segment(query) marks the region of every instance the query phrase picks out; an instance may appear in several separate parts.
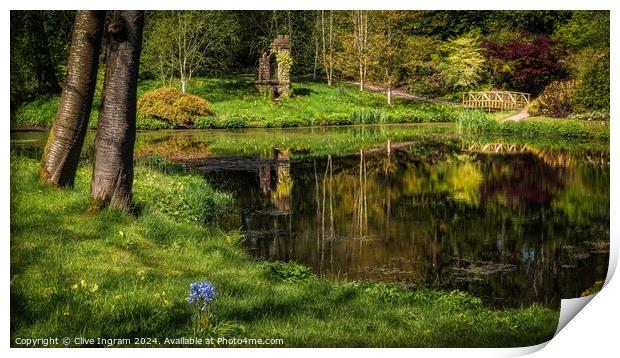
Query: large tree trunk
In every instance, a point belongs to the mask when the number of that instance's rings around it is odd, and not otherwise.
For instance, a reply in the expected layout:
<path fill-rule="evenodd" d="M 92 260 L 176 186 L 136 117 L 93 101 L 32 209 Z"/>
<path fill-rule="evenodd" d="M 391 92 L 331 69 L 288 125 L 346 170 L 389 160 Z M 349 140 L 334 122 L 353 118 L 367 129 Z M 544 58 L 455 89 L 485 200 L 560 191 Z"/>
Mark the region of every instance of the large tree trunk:
<path fill-rule="evenodd" d="M 132 198 L 133 168 L 133 152 L 136 129 L 136 96 L 138 71 L 141 48 L 144 19 L 143 11 L 116 11 L 107 29 L 106 69 L 102 101 L 95 144 L 93 176 L 90 196 L 94 199 L 93 208 L 100 208 L 109 204 L 126 210 L 130 209 Z"/>
<path fill-rule="evenodd" d="M 80 154 L 87 128 L 95 89 L 99 54 L 101 47 L 101 40 L 105 15 L 105 11 L 77 11 L 68 63 L 68 70 L 55 121 L 49 135 L 47 143 L 43 153 L 40 169 L 40 177 L 47 182 L 57 186 L 73 186 Z"/>

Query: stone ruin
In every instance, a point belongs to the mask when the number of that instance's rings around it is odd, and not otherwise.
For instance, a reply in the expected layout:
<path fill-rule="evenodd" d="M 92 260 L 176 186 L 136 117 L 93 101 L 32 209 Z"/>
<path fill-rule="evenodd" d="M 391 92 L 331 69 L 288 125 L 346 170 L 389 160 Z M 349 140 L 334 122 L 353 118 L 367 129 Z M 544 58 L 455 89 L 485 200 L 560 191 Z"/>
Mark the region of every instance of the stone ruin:
<path fill-rule="evenodd" d="M 270 46 L 270 50 L 263 53 L 259 59 L 258 70 L 258 77 L 255 82 L 260 92 L 269 96 L 280 97 L 288 97 L 290 89 L 290 64 L 282 63 L 281 59 L 286 58 L 290 59 L 290 52 L 289 39 L 288 35 L 280 35 L 273 40 Z M 277 70 L 274 78 L 271 77 L 271 61 L 272 55 L 276 57 Z"/>

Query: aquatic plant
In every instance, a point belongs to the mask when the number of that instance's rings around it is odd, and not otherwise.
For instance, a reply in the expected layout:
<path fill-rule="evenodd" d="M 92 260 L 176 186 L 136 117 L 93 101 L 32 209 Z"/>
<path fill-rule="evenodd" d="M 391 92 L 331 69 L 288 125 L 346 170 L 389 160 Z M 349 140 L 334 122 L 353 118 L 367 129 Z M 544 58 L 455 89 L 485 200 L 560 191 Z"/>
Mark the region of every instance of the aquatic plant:
<path fill-rule="evenodd" d="M 479 133 L 490 132 L 494 131 L 499 130 L 500 126 L 498 122 L 485 113 L 481 111 L 465 111 L 458 114 L 456 121 L 456 125 L 458 130 L 463 133 Z"/>

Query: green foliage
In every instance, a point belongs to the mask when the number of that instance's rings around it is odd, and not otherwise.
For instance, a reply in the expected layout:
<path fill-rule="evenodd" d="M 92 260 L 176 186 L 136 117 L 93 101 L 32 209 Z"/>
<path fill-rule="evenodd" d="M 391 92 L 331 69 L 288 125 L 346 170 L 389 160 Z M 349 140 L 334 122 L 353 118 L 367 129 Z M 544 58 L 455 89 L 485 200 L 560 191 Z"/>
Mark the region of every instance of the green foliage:
<path fill-rule="evenodd" d="M 40 126 L 49 127 L 53 124 L 57 111 L 60 98 L 59 96 L 44 96 L 24 104 L 18 108 L 15 114 L 18 124 L 23 125 Z"/>
<path fill-rule="evenodd" d="M 136 127 L 143 129 L 166 129 L 175 128 L 172 124 L 166 121 L 148 116 L 141 113 L 137 113 L 136 118 Z"/>
<path fill-rule="evenodd" d="M 601 111 L 595 111 L 580 113 L 574 113 L 569 116 L 570 119 L 580 120 L 593 121 L 591 120 L 598 121 L 609 121 L 610 119 L 610 115 L 609 111 L 603 111 L 605 110 Z"/>
<path fill-rule="evenodd" d="M 482 300 L 480 298 L 473 296 L 461 291 L 453 290 L 446 294 L 440 296 L 438 299 L 439 304 L 445 307 L 446 310 L 451 311 L 457 311 L 465 309 L 472 310 L 477 310 L 483 308 Z"/>
<path fill-rule="evenodd" d="M 609 111 L 610 105 L 610 55 L 609 48 L 605 48 L 595 51 L 590 51 L 589 53 L 595 52 L 585 61 L 577 73 L 576 77 L 578 84 L 576 91 L 575 105 L 578 111 L 598 110 Z"/>
<path fill-rule="evenodd" d="M 240 29 L 236 14 L 228 11 L 149 11 L 146 16 L 144 34 L 143 49 L 141 59 L 141 71 L 146 75 L 160 80 L 163 86 L 171 87 L 170 79 L 183 76 L 189 81 L 193 75 L 221 74 L 227 71 L 233 66 L 236 52 L 239 46 Z"/>
<path fill-rule="evenodd" d="M 248 126 L 249 121 L 252 117 L 252 115 L 244 113 L 227 113 L 222 115 L 217 116 L 217 121 L 216 119 L 214 128 L 243 128 Z"/>
<path fill-rule="evenodd" d="M 555 118 L 564 118 L 569 116 L 574 110 L 574 106 L 576 90 L 578 87 L 578 82 L 574 80 L 569 80 L 565 81 L 555 81 L 546 86 L 542 92 L 530 105 L 527 109 L 528 113 L 537 116 L 545 116 Z"/>
<path fill-rule="evenodd" d="M 567 45 L 568 49 L 577 50 L 588 47 L 609 47 L 610 41 L 610 11 L 574 11 L 569 21 L 557 24 L 557 28 L 554 32 L 554 36 Z"/>
<path fill-rule="evenodd" d="M 445 44 L 441 49 L 446 52 L 446 57 L 438 68 L 440 71 L 448 86 L 455 90 L 467 89 L 476 86 L 482 78 L 482 74 L 485 68 L 485 59 L 481 52 L 479 35 L 469 34 L 464 36 L 457 38 Z"/>
<path fill-rule="evenodd" d="M 293 61 L 289 51 L 287 50 L 275 50 L 275 55 L 277 66 L 277 71 L 278 71 L 277 75 L 279 80 L 284 83 L 290 83 L 290 75 L 293 63 Z"/>
<path fill-rule="evenodd" d="M 503 133 L 516 135 L 536 137 L 543 136 L 571 138 L 609 138 L 609 130 L 608 126 L 590 125 L 586 122 L 574 120 L 566 119 L 538 118 L 529 118 L 525 120 L 515 121 L 506 121 L 502 123 L 501 129 Z"/>
<path fill-rule="evenodd" d="M 183 93 L 174 88 L 160 88 L 145 94 L 139 98 L 137 106 L 138 112 L 141 116 L 148 116 L 167 121 L 171 125 L 175 127 L 187 127 L 193 125 L 194 120 L 201 116 L 205 116 L 209 114 L 209 103 L 204 99 L 194 95 Z"/>
<path fill-rule="evenodd" d="M 396 301 L 401 300 L 410 296 L 410 292 L 407 291 L 397 285 L 393 284 L 388 284 L 381 282 L 375 283 L 367 283 L 363 285 L 363 292 L 371 297 L 375 297 L 382 301 L 388 302 L 392 302 Z"/>
<path fill-rule="evenodd" d="M 490 132 L 498 130 L 500 127 L 499 123 L 494 119 L 482 111 L 472 110 L 470 111 L 466 111 L 459 114 L 456 121 L 456 125 L 458 130 L 463 133 L 479 133 Z"/>
<path fill-rule="evenodd" d="M 292 282 L 303 281 L 316 278 L 316 276 L 312 273 L 311 269 L 303 265 L 298 264 L 290 262 L 283 262 L 277 261 L 275 262 L 267 263 L 266 265 L 268 269 L 268 276 L 271 280 L 287 282 Z"/>
<path fill-rule="evenodd" d="M 386 123 L 388 120 L 388 114 L 386 110 L 382 109 L 366 108 L 361 109 L 353 110 L 350 115 L 350 120 L 352 124 L 380 123 Z"/>
<path fill-rule="evenodd" d="M 408 72 L 405 81 L 409 90 L 413 93 L 421 95 L 428 95 L 433 96 L 443 94 L 445 90 L 445 86 L 443 77 L 438 67 L 438 58 L 436 54 L 443 43 L 436 39 L 424 36 L 409 36 L 405 42 L 406 44 L 403 49 L 404 55 L 407 59 L 404 65 L 404 69 Z"/>
<path fill-rule="evenodd" d="M 158 170 L 143 168 L 138 168 L 135 175 L 143 179 L 134 184 L 134 195 L 137 200 L 151 203 L 154 208 L 178 221 L 187 222 L 202 223 L 232 208 L 232 195 L 215 191 L 199 174 L 179 174 L 174 177 L 169 177 Z"/>

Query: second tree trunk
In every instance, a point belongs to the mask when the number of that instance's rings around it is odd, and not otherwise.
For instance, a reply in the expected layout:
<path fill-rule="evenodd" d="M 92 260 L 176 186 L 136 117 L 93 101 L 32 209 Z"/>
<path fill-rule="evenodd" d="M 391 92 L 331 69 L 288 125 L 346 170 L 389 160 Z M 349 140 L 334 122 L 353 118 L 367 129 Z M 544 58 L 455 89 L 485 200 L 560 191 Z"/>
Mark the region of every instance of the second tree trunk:
<path fill-rule="evenodd" d="M 141 47 L 144 16 L 142 11 L 115 11 L 107 28 L 106 69 L 102 100 L 95 145 L 93 176 L 91 187 L 91 196 L 94 200 L 93 204 L 95 208 L 111 205 L 125 209 L 130 209 L 132 198 L 133 170 L 133 152 L 136 128 L 136 97 L 138 70 Z"/>

